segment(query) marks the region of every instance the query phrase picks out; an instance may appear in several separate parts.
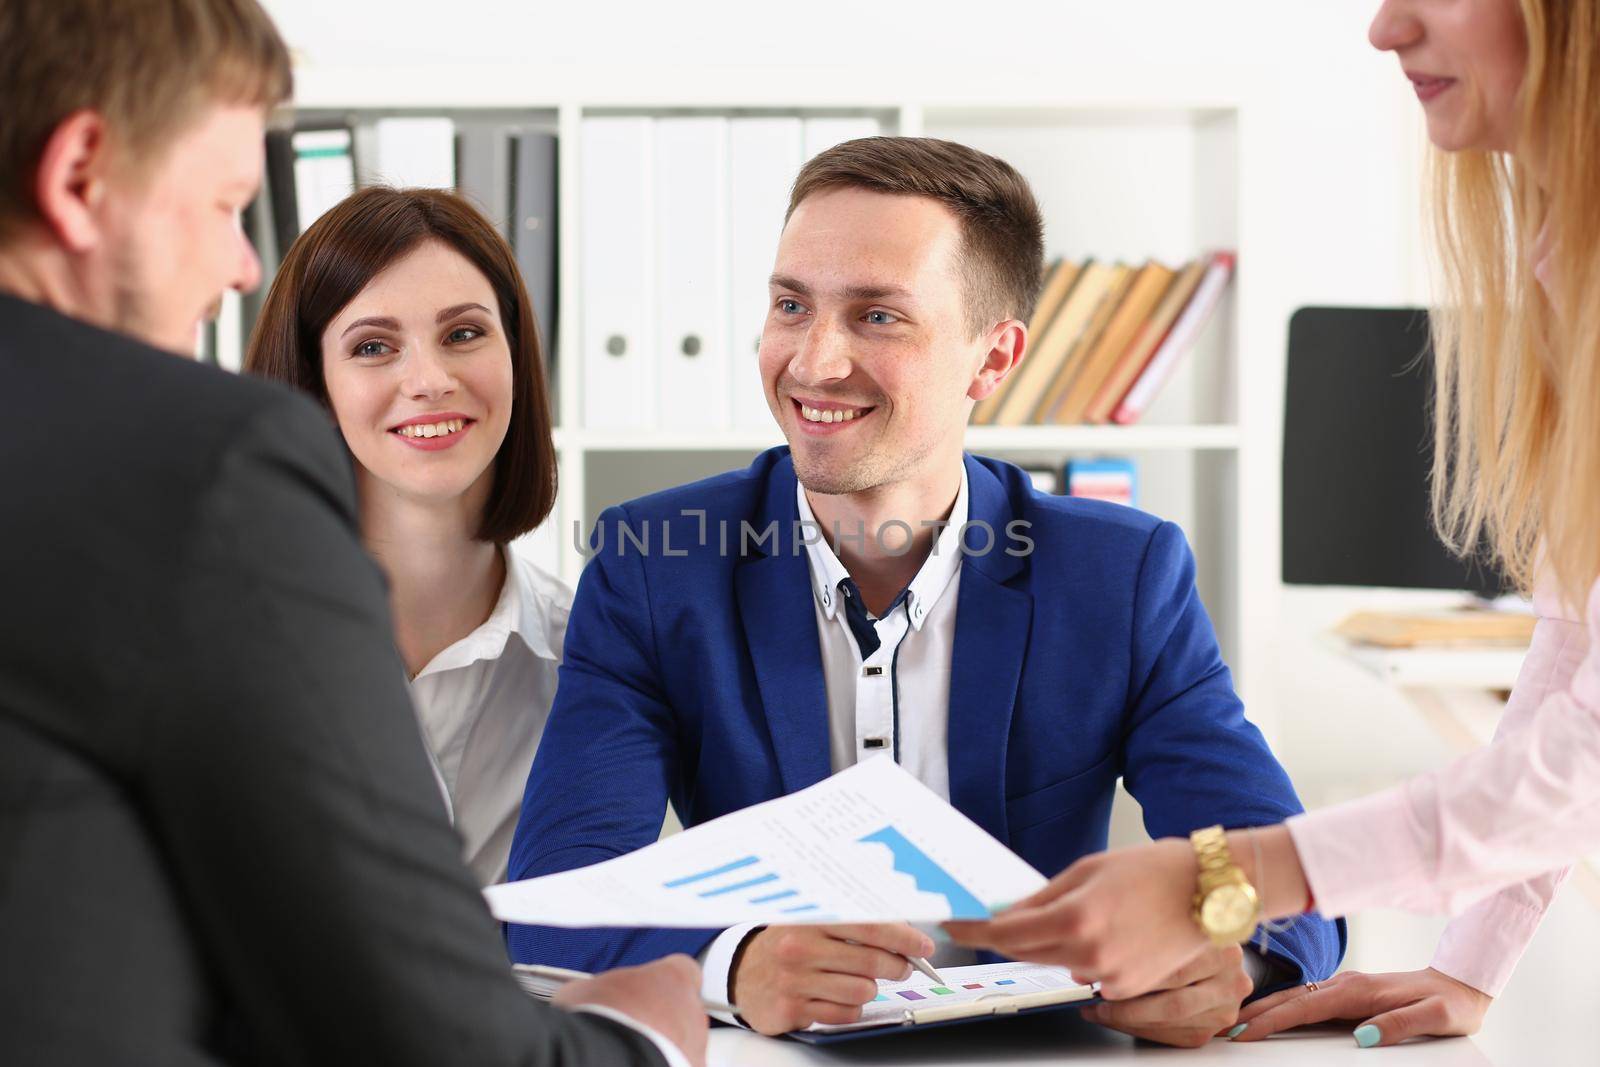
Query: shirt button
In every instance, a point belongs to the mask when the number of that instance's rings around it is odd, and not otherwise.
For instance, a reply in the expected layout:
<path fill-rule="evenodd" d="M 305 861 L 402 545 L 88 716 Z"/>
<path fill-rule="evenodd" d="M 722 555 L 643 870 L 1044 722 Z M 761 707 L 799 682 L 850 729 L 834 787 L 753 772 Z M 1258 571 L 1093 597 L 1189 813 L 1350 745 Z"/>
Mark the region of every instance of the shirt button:
<path fill-rule="evenodd" d="M 821 599 L 824 607 L 831 607 L 831 595 L 827 591 L 823 591 Z"/>

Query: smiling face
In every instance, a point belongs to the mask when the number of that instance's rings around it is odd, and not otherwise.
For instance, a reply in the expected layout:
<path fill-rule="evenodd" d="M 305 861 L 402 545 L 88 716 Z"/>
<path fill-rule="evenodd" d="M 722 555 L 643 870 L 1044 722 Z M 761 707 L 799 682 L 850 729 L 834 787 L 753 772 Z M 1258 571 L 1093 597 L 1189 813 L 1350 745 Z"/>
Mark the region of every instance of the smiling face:
<path fill-rule="evenodd" d="M 783 233 L 769 290 L 769 309 L 759 352 L 766 397 L 789 443 L 799 479 L 810 491 L 826 494 L 854 493 L 941 473 L 960 458 L 964 428 L 973 403 L 968 391 L 979 388 L 984 360 L 994 346 L 994 330 L 969 337 L 961 263 L 962 233 L 951 210 L 930 199 L 842 187 L 813 193 L 796 207 Z"/>
<path fill-rule="evenodd" d="M 1385 0 L 1371 25 L 1368 38 L 1376 49 L 1395 52 L 1425 111 L 1430 141 L 1443 150 L 1512 151 L 1516 146 L 1518 120 L 1517 97 L 1526 70 L 1528 49 L 1526 31 L 1517 0 Z"/>
<path fill-rule="evenodd" d="M 322 369 L 327 394 L 345 441 L 359 464 L 364 499 L 377 490 L 413 501 L 444 504 L 469 496 L 480 513 L 492 487 L 493 461 L 506 436 L 513 407 L 513 362 L 492 283 L 469 260 L 443 242 L 428 239 L 380 273 L 331 319 L 321 338 Z"/>

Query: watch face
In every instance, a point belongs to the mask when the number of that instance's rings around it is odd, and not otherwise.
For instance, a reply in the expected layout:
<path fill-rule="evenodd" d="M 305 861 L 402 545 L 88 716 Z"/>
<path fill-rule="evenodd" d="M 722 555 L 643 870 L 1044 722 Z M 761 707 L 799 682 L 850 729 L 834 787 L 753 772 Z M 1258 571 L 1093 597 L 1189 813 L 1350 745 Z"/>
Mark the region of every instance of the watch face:
<path fill-rule="evenodd" d="M 1244 936 L 1254 927 L 1257 911 L 1255 898 L 1244 888 L 1237 885 L 1224 885 L 1216 888 L 1206 895 L 1201 910 L 1202 923 L 1208 931 L 1221 933 L 1238 931 Z"/>

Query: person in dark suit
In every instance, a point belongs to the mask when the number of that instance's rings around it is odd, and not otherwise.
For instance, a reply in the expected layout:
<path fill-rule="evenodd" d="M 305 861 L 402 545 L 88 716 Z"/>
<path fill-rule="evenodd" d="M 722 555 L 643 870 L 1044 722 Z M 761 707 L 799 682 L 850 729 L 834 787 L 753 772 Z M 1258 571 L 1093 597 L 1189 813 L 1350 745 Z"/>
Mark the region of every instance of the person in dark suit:
<path fill-rule="evenodd" d="M 969 412 L 1022 358 L 1042 267 L 1042 220 L 1028 185 L 1008 164 L 961 145 L 925 139 L 869 138 L 830 148 L 801 169 L 780 243 L 760 357 L 767 398 L 788 441 L 742 470 L 606 510 L 574 602 L 555 705 L 531 771 L 509 866 L 513 880 L 595 863 L 654 841 L 668 801 L 687 826 L 803 788 L 859 760 L 887 754 L 1039 870 L 1052 873 L 1105 846 L 1114 787 L 1120 777 L 1139 800 L 1151 835 L 1187 834 L 1208 824 L 1249 825 L 1302 810 L 1288 778 L 1241 707 L 1197 591 L 1193 558 L 1178 527 L 1127 507 L 1038 493 L 1016 466 L 963 453 Z M 588 967 L 637 962 L 675 951 L 702 955 L 707 994 L 737 1004 L 744 1021 L 766 1033 L 856 1019 L 879 979 L 905 976 L 905 956 L 932 953 L 933 942 L 907 925 L 736 928 L 725 931 L 567 931 L 515 926 L 507 934 L 514 956 Z M 1242 952 L 1236 942 L 1204 952 L 1147 997 L 1094 1008 L 1090 1017 L 1131 1033 L 1177 1045 L 1199 1044 L 1232 1025 L 1246 996 L 1331 975 L 1343 953 L 1344 928 L 1311 915 Z"/>
<path fill-rule="evenodd" d="M 694 964 L 681 958 L 567 987 L 561 1012 L 520 993 L 428 769 L 376 567 L 358 545 L 351 470 L 328 417 L 288 388 L 226 374 L 179 356 L 224 288 L 251 289 L 261 273 L 237 220 L 259 184 L 264 113 L 290 93 L 288 53 L 255 0 L 6 0 L 0 21 L 0 370 L 15 405 L 0 425 L 0 586 L 7 598 L 0 650 L 0 1061 L 18 1064 L 701 1064 L 706 1027 Z"/>

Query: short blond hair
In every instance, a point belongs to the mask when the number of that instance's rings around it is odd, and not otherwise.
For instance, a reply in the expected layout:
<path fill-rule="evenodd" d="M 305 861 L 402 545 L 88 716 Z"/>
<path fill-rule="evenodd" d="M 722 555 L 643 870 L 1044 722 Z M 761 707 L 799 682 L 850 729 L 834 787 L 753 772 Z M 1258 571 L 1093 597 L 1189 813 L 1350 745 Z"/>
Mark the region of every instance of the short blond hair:
<path fill-rule="evenodd" d="M 0 236 L 38 212 L 30 186 L 44 147 L 60 123 L 77 112 L 90 110 L 106 118 L 113 148 L 134 166 L 145 160 L 210 103 L 258 105 L 267 110 L 290 98 L 293 86 L 288 50 L 268 15 L 255 0 L 3 0 L 0 4 L 0 154 Z"/>

